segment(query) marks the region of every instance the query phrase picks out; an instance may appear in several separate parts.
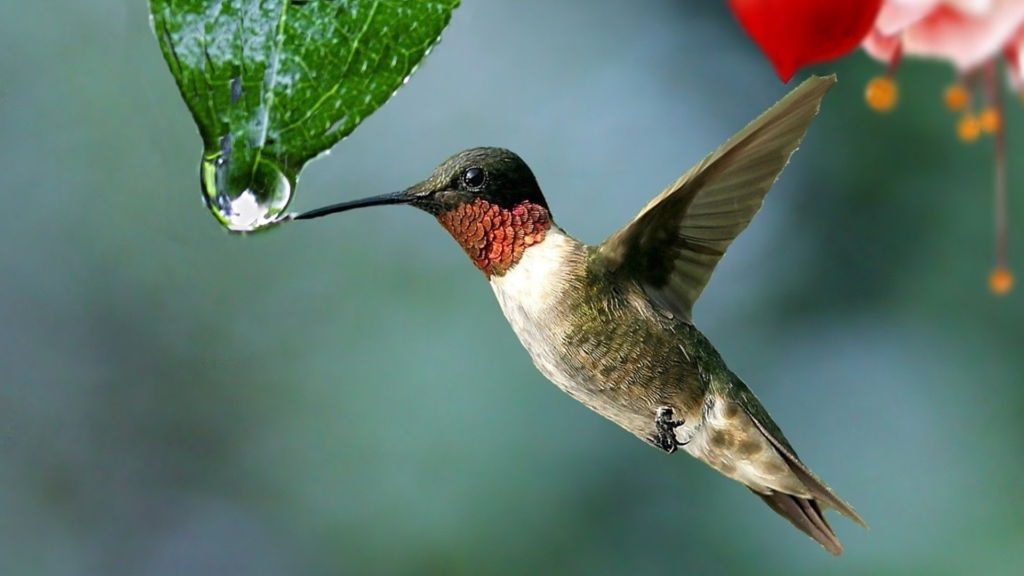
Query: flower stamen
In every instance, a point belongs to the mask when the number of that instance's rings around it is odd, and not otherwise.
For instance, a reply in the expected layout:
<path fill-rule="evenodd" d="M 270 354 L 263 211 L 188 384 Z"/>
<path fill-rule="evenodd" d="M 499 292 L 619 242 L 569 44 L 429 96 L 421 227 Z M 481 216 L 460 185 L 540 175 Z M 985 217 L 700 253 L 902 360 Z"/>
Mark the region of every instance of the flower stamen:
<path fill-rule="evenodd" d="M 944 96 L 945 103 L 948 109 L 952 111 L 960 111 L 966 108 L 970 103 L 970 95 L 966 87 L 961 82 L 948 87 Z"/>
<path fill-rule="evenodd" d="M 978 118 L 980 127 L 982 131 L 990 134 L 994 134 L 1000 129 L 1002 122 L 1000 111 L 994 107 L 986 107 L 980 114 Z"/>
<path fill-rule="evenodd" d="M 998 80 L 998 64 L 994 58 L 986 67 L 985 85 L 988 98 L 991 103 L 991 109 L 998 115 L 999 121 L 994 128 L 995 144 L 995 179 L 994 208 L 995 230 L 994 246 L 995 256 L 995 267 L 989 279 L 989 286 L 993 293 L 1000 295 L 1007 294 L 1013 287 L 1013 277 L 1008 266 L 1008 237 L 1006 144 L 1005 123 L 1002 122 L 1003 99 Z"/>
<path fill-rule="evenodd" d="M 901 59 L 902 49 L 901 43 L 893 54 L 885 75 L 873 78 L 868 84 L 865 91 L 865 99 L 868 105 L 877 112 L 886 113 L 894 109 L 899 99 L 899 89 L 894 77 Z"/>

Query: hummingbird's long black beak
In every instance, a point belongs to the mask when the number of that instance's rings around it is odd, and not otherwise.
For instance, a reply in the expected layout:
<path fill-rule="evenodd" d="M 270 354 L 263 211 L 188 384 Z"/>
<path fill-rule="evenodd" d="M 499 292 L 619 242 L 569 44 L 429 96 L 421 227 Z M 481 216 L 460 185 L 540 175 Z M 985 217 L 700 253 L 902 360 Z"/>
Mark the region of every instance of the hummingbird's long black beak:
<path fill-rule="evenodd" d="M 293 216 L 292 219 L 298 220 L 311 219 L 349 210 L 358 208 L 382 205 L 405 204 L 411 203 L 416 197 L 407 191 L 401 191 L 332 205 L 312 210 Z"/>

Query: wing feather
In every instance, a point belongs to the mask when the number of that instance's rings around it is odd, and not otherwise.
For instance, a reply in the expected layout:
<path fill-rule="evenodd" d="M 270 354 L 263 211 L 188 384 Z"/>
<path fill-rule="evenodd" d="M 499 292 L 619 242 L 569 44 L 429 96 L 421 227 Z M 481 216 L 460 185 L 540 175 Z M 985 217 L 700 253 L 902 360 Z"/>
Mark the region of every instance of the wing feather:
<path fill-rule="evenodd" d="M 729 245 L 748 225 L 763 203 L 763 199 L 800 143 L 819 107 L 821 98 L 835 82 L 835 76 L 815 77 L 807 80 L 674 182 L 646 206 L 633 221 L 610 237 L 596 249 L 597 261 L 611 271 L 623 273 L 639 281 L 651 298 L 670 312 L 688 319 L 693 306 Z"/>

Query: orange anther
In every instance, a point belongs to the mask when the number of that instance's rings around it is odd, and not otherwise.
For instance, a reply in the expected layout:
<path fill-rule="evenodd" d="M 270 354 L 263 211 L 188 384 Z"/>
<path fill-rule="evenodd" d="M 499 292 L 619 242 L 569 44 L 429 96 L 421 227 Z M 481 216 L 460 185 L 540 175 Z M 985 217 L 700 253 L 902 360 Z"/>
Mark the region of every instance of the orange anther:
<path fill-rule="evenodd" d="M 1012 273 L 1006 268 L 1001 266 L 994 269 L 990 275 L 989 280 L 989 286 L 992 292 L 997 295 L 1005 295 L 1013 288 L 1013 278 Z"/>
<path fill-rule="evenodd" d="M 977 117 L 972 113 L 968 112 L 959 120 L 957 127 L 957 132 L 958 136 L 962 141 L 970 143 L 978 139 L 981 133 L 981 125 Z"/>
<path fill-rule="evenodd" d="M 947 88 L 944 98 L 947 107 L 953 111 L 958 111 L 963 109 L 969 104 L 970 96 L 966 88 L 960 84 L 955 84 Z"/>
<path fill-rule="evenodd" d="M 990 106 L 982 111 L 979 116 L 979 122 L 981 130 L 987 133 L 993 133 L 999 130 L 1002 120 L 1000 111 Z"/>
<path fill-rule="evenodd" d="M 873 78 L 868 84 L 865 93 L 865 98 L 868 105 L 873 109 L 879 112 L 887 112 L 892 110 L 897 105 L 899 93 L 898 87 L 893 79 L 885 76 Z"/>

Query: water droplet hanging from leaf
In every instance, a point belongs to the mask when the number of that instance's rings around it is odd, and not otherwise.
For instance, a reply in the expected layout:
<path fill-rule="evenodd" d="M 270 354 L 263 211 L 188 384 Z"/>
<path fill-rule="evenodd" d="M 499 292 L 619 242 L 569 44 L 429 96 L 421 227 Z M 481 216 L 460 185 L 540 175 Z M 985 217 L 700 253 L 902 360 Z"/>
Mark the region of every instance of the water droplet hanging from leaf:
<path fill-rule="evenodd" d="M 459 0 L 406 0 L 399 2 L 368 0 L 149 0 L 153 29 L 171 71 L 202 136 L 204 147 L 200 172 L 204 201 L 223 226 L 235 232 L 250 232 L 280 223 L 295 191 L 302 166 L 352 132 L 359 123 L 387 101 L 404 82 L 437 41 Z"/>

